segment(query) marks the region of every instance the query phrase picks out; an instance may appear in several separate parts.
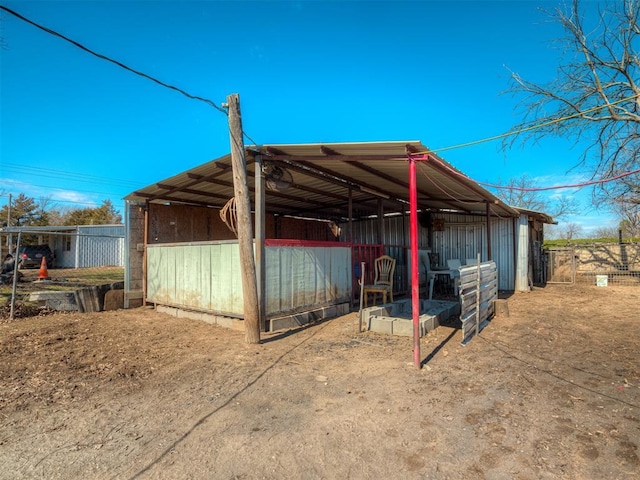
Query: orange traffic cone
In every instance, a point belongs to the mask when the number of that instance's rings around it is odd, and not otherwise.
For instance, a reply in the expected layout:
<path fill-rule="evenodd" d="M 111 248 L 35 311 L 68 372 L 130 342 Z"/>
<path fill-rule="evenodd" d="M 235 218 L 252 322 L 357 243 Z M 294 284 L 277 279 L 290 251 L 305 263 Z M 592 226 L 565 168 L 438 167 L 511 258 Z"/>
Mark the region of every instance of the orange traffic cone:
<path fill-rule="evenodd" d="M 39 272 L 38 279 L 39 281 L 43 280 L 47 280 L 49 279 L 47 265 L 46 261 L 46 257 L 43 256 Z"/>

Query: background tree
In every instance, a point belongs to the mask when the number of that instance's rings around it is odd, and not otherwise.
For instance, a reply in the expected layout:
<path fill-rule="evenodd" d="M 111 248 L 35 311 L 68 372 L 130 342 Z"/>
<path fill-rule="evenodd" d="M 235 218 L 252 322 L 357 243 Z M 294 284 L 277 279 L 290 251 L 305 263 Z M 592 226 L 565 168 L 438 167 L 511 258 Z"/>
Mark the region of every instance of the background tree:
<path fill-rule="evenodd" d="M 20 193 L 17 197 L 11 199 L 11 211 L 10 226 L 34 226 L 45 225 L 47 220 L 46 213 L 46 204 L 44 208 L 33 198 Z M 0 217 L 3 223 L 7 221 L 8 211 L 8 203 L 0 209 Z"/>
<path fill-rule="evenodd" d="M 70 225 L 87 225 L 118 224 L 122 223 L 122 217 L 115 209 L 110 200 L 104 200 L 100 207 L 74 208 L 58 208 L 52 205 L 49 197 L 42 197 L 38 200 L 21 193 L 11 200 L 11 217 L 10 226 L 16 227 L 25 226 Z M 8 210 L 8 203 L 0 208 L 0 218 L 3 224 L 7 222 Z"/>
<path fill-rule="evenodd" d="M 581 226 L 574 222 L 568 222 L 559 227 L 560 233 L 560 237 L 564 239 L 568 242 L 570 242 L 581 235 L 583 230 Z"/>
<path fill-rule="evenodd" d="M 614 241 L 618 240 L 618 228 L 614 227 L 597 227 L 593 232 L 591 236 L 592 238 L 601 239 L 606 239 Z"/>
<path fill-rule="evenodd" d="M 93 225 L 114 224 L 118 224 L 122 223 L 122 217 L 115 209 L 110 200 L 105 200 L 100 207 L 92 208 L 73 209 L 68 212 L 63 219 L 63 225 Z"/>
<path fill-rule="evenodd" d="M 615 212 L 620 221 L 619 229 L 623 231 L 623 238 L 627 238 L 640 237 L 640 205 L 635 204 L 624 199 L 619 199 L 616 201 L 611 201 L 611 210 Z"/>
<path fill-rule="evenodd" d="M 588 144 L 579 163 L 595 178 L 609 178 L 640 169 L 640 84 L 640 51 L 639 0 L 611 1 L 601 6 L 596 3 L 585 2 L 586 7 L 594 8 L 593 20 L 587 21 L 577 0 L 567 5 L 549 13 L 563 28 L 566 36 L 563 40 L 566 60 L 559 69 L 557 78 L 546 84 L 536 84 L 512 73 L 512 93 L 525 96 L 520 106 L 523 111 L 523 122 L 515 128 L 521 130 L 535 126 L 540 127 L 514 137 L 525 141 L 551 135 L 574 138 L 576 143 L 584 141 Z M 594 191 L 597 200 L 609 206 L 622 199 L 629 205 L 640 206 L 640 174 L 635 173 L 597 186 Z"/>
<path fill-rule="evenodd" d="M 500 182 L 504 188 L 500 188 L 494 189 L 494 194 L 509 205 L 513 206 L 541 212 L 549 214 L 555 219 L 560 219 L 569 215 L 579 212 L 579 203 L 575 198 L 565 195 L 557 195 L 551 198 L 545 197 L 541 191 L 535 189 L 536 185 L 534 180 L 526 174 L 519 177 L 513 178 L 504 183 Z"/>

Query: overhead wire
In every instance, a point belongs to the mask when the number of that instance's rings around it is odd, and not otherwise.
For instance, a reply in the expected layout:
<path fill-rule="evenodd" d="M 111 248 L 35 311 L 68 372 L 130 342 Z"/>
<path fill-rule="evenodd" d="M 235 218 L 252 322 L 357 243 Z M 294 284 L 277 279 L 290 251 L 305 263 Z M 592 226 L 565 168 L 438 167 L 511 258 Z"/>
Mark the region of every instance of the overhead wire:
<path fill-rule="evenodd" d="M 422 152 L 415 152 L 414 154 L 421 154 L 436 153 L 471 146 L 496 140 L 538 129 L 585 115 L 600 110 L 608 108 L 612 106 L 638 98 L 640 94 L 634 94 L 634 95 L 601 105 L 594 106 L 588 109 L 579 111 L 573 114 L 557 118 L 540 123 L 535 123 L 527 127 L 509 131 L 501 134 L 472 141 Z"/>
<path fill-rule="evenodd" d="M 159 85 L 177 92 L 191 99 L 203 102 L 224 114 L 228 117 L 228 112 L 211 100 L 203 97 L 191 94 L 180 88 L 162 81 L 152 76 L 128 66 L 117 60 L 97 52 L 62 34 L 25 17 L 4 5 L 0 5 L 0 9 L 33 26 L 47 33 L 57 37 L 98 58 L 114 64 L 130 72 L 154 82 Z M 640 94 L 636 94 L 631 96 L 601 105 L 596 106 L 568 115 L 501 134 L 472 141 L 422 152 L 416 152 L 411 155 L 436 153 L 471 146 L 496 140 L 538 129 L 568 120 L 638 98 Z M 480 182 L 446 166 L 453 173 L 482 185 L 500 189 L 507 189 L 523 191 L 541 191 L 565 188 L 578 188 L 591 185 L 604 183 L 626 177 L 640 172 L 640 169 L 603 179 L 589 181 L 577 184 L 546 187 L 512 187 Z M 243 130 L 242 135 L 255 145 L 259 145 Z M 237 143 L 237 139 L 233 138 L 234 143 Z"/>
<path fill-rule="evenodd" d="M 204 103 L 212 107 L 226 116 L 229 116 L 226 109 L 218 105 L 213 101 L 207 98 L 192 94 L 179 87 L 169 84 L 139 70 L 133 68 L 123 63 L 108 56 L 95 51 L 72 39 L 56 31 L 34 21 L 3 5 L 0 5 L 0 9 L 33 26 L 49 34 L 59 38 L 92 55 L 100 59 L 111 63 L 121 68 L 134 74 L 147 79 L 159 85 L 179 93 L 190 99 L 196 100 Z M 258 144 L 243 130 L 243 136 L 256 145 Z"/>
<path fill-rule="evenodd" d="M 421 171 L 420 173 L 435 187 L 439 190 L 445 195 L 455 201 L 462 204 L 474 204 L 481 203 L 477 201 L 462 200 L 454 196 L 445 190 L 436 182 L 429 176 L 425 169 L 426 168 L 423 163 L 418 162 L 417 164 Z"/>
<path fill-rule="evenodd" d="M 169 84 L 139 70 L 133 68 L 106 55 L 97 52 L 74 40 L 56 31 L 34 21 L 3 5 L 0 5 L 0 10 L 4 11 L 29 24 L 49 34 L 59 38 L 88 53 L 100 59 L 111 63 L 121 68 L 134 74 L 147 79 L 159 85 L 171 90 L 179 93 L 188 98 L 202 102 L 212 107 L 223 114 L 228 117 L 228 111 L 223 107 L 219 106 L 213 101 L 207 98 L 192 94 L 176 86 Z M 255 145 L 259 144 L 243 130 L 242 135 Z M 238 144 L 239 142 L 230 130 L 230 135 L 233 142 Z"/>
<path fill-rule="evenodd" d="M 482 182 L 475 182 L 492 188 L 514 190 L 527 192 L 555 190 L 557 189 L 578 188 L 598 184 L 606 183 L 632 175 L 640 173 L 640 169 L 636 169 L 636 170 L 625 172 L 621 174 L 610 177 L 594 180 L 582 182 L 575 184 L 569 184 L 545 187 L 522 187 L 498 185 Z"/>
<path fill-rule="evenodd" d="M 226 115 L 227 113 L 223 108 L 217 105 L 211 100 L 206 98 L 191 94 L 180 88 L 166 83 L 141 71 L 134 69 L 122 63 L 107 56 L 97 52 L 64 35 L 27 18 L 20 14 L 0 4 L 0 9 L 41 30 L 47 33 L 57 37 L 96 57 L 114 64 L 130 72 L 154 82 L 164 87 L 175 91 L 189 98 L 203 102 Z"/>
<path fill-rule="evenodd" d="M 450 167 L 447 163 L 442 161 L 436 157 L 432 156 L 428 156 L 429 160 L 436 161 L 450 172 L 460 177 L 477 183 L 484 186 L 499 189 L 504 189 L 522 191 L 545 191 L 570 188 L 580 188 L 592 185 L 606 183 L 636 174 L 640 174 L 640 169 L 631 170 L 614 176 L 572 184 L 568 184 L 545 187 L 520 187 L 500 185 L 477 181 L 458 171 Z"/>
<path fill-rule="evenodd" d="M 80 181 L 85 182 L 90 181 L 96 184 L 107 184 L 111 185 L 115 184 L 119 184 L 137 187 L 139 186 L 139 182 L 97 176 L 47 168 L 15 164 L 3 162 L 3 169 L 14 171 L 20 173 L 26 173 L 30 175 L 52 178 L 59 178 L 74 181 Z"/>
<path fill-rule="evenodd" d="M 53 190 L 65 191 L 69 191 L 70 189 L 69 188 L 57 187 L 53 187 L 46 185 L 41 185 L 30 183 L 27 185 L 34 187 L 45 188 Z M 76 192 L 88 193 L 98 195 L 113 195 L 113 193 L 94 191 L 96 190 L 87 190 L 75 189 L 75 188 L 71 191 Z"/>

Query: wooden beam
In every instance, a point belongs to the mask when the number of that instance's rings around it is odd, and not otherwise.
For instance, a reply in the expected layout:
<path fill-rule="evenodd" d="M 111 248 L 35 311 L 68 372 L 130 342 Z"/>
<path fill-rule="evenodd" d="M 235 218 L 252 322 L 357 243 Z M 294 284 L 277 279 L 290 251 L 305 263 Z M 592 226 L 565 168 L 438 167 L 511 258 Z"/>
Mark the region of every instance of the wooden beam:
<path fill-rule="evenodd" d="M 317 161 L 321 162 L 325 160 L 336 160 L 348 162 L 359 161 L 387 161 L 394 160 L 400 162 L 406 162 L 406 156 L 402 155 L 351 155 L 336 155 L 332 154 L 318 155 L 300 155 L 278 154 L 268 155 L 268 159 L 272 161 Z"/>
<path fill-rule="evenodd" d="M 369 184 L 349 176 L 340 174 L 334 171 L 306 161 L 298 161 L 296 163 L 310 169 L 316 170 L 324 175 L 335 178 L 335 180 L 326 180 L 331 182 L 340 184 L 346 188 L 352 186 L 358 189 L 364 187 L 375 192 L 380 192 L 381 195 L 389 195 L 381 190 L 375 185 Z M 326 177 L 320 176 L 321 179 Z"/>
<path fill-rule="evenodd" d="M 322 153 L 326 156 L 342 156 L 340 153 L 326 146 L 322 146 L 320 147 L 321 153 Z"/>
<path fill-rule="evenodd" d="M 149 200 L 149 201 L 158 200 L 183 204 L 188 205 L 193 205 L 209 207 L 209 206 L 221 208 L 224 206 L 224 203 L 220 204 L 216 204 L 209 202 L 200 201 L 192 200 L 187 200 L 183 198 L 167 195 L 157 198 L 153 195 L 141 192 L 135 192 L 134 195 L 136 195 Z M 230 198 L 222 195 L 212 194 L 208 194 L 209 197 L 219 198 L 225 202 Z"/>

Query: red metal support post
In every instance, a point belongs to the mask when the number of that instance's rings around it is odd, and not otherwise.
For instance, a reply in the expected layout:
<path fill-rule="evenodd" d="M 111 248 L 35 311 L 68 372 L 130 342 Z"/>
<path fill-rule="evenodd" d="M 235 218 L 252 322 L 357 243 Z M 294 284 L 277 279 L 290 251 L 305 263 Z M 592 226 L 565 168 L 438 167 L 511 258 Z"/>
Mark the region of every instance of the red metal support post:
<path fill-rule="evenodd" d="M 420 327 L 419 322 L 420 310 L 419 287 L 418 248 L 417 191 L 416 159 L 409 155 L 410 222 L 411 269 L 412 314 L 413 326 L 414 347 L 413 348 L 414 366 L 419 369 L 421 368 L 420 339 Z"/>

